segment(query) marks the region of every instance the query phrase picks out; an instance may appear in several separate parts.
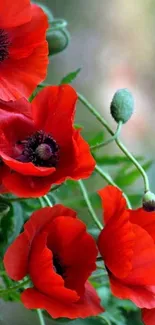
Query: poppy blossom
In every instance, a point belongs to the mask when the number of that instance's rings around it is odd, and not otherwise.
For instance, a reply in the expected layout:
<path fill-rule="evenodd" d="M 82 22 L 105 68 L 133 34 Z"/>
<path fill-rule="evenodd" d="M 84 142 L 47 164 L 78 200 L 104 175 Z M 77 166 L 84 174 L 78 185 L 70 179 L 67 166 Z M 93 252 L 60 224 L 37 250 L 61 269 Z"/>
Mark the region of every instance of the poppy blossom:
<path fill-rule="evenodd" d="M 151 309 L 144 309 L 142 312 L 142 318 L 145 325 L 154 325 L 155 323 L 155 308 Z"/>
<path fill-rule="evenodd" d="M 109 274 L 110 283 L 112 292 L 116 297 L 123 299 L 129 299 L 133 302 L 140 308 L 146 308 L 148 309 L 155 308 L 155 212 L 147 212 L 140 208 L 136 210 L 131 210 L 127 209 L 125 200 L 122 193 L 118 188 L 112 186 L 108 186 L 98 192 L 102 201 L 104 212 L 104 218 L 105 226 L 99 235 L 98 244 L 99 250 L 104 261 Z"/>
<path fill-rule="evenodd" d="M 48 45 L 46 39 L 46 32 L 48 28 L 48 18 L 39 6 L 30 3 L 30 0 L 17 0 L 15 1 L 9 0 L 0 1 L 0 98 L 4 100 L 14 100 L 21 97 L 25 97 L 28 98 L 40 82 L 45 79 L 47 70 L 48 60 Z"/>
<path fill-rule="evenodd" d="M 46 207 L 34 212 L 29 220 L 24 227 L 24 232 L 20 234 L 8 249 L 4 257 L 4 263 L 6 271 L 13 280 L 21 280 L 24 276 L 29 275 L 34 287 L 26 289 L 21 295 L 21 299 L 25 307 L 32 309 L 35 308 L 44 308 L 53 318 L 66 317 L 73 319 L 78 317 L 83 318 L 96 315 L 104 311 L 100 305 L 100 301 L 94 288 L 89 283 L 87 279 L 96 268 L 97 248 L 93 237 L 86 232 L 86 227 L 84 223 L 76 218 L 76 212 L 68 208 L 61 205 L 56 205 L 52 208 Z"/>
<path fill-rule="evenodd" d="M 80 131 L 74 128 L 73 125 L 77 95 L 74 89 L 68 85 L 52 86 L 44 88 L 30 104 L 26 99 L 20 99 L 16 101 L 5 102 L 0 101 L 0 156 L 2 161 L 1 166 L 3 165 L 8 167 L 7 171 L 2 175 L 2 184 L 8 191 L 21 197 L 37 197 L 46 194 L 50 189 L 52 184 L 60 184 L 68 178 L 74 179 L 87 178 L 93 172 L 95 165 L 95 161 L 92 156 L 88 145 L 80 135 Z"/>

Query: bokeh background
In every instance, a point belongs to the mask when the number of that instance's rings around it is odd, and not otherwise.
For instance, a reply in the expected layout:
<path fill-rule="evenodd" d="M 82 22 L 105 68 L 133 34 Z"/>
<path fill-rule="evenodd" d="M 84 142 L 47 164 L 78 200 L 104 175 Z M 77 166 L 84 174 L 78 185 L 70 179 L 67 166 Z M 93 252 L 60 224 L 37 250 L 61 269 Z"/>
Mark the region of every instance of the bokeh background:
<path fill-rule="evenodd" d="M 41 0 L 37 3 L 48 5 L 51 9 L 55 18 L 63 18 L 68 21 L 71 40 L 67 49 L 59 54 L 52 57 L 50 61 L 48 76 L 46 81 L 52 84 L 58 84 L 64 75 L 81 67 L 81 72 L 73 84 L 75 88 L 86 96 L 89 100 L 102 114 L 109 121 L 114 130 L 117 126 L 109 114 L 109 107 L 111 99 L 115 91 L 119 88 L 129 88 L 133 94 L 135 99 L 135 112 L 131 119 L 127 124 L 123 126 L 121 137 L 131 152 L 144 156 L 148 159 L 154 159 L 155 151 L 155 131 L 154 127 L 155 121 L 155 41 L 154 33 L 155 27 L 155 4 L 154 0 L 129 1 L 119 0 Z M 38 319 L 34 312 L 25 310 L 23 306 L 13 303 L 6 303 L 0 300 L 0 325 L 26 325 L 39 324 Z M 84 126 L 83 135 L 89 139 L 91 135 L 102 129 L 101 127 L 90 114 L 85 107 L 79 104 L 78 106 L 76 119 L 78 123 Z M 104 149 L 107 154 L 112 155 L 120 152 L 112 143 L 108 148 Z M 155 191 L 155 181 L 154 183 L 155 169 L 153 165 L 149 172 L 152 189 Z M 49 325 L 56 324 L 56 322 L 47 319 L 45 324 Z M 136 184 L 137 189 L 142 186 L 141 181 Z M 92 182 L 92 191 L 96 190 L 96 185 Z"/>

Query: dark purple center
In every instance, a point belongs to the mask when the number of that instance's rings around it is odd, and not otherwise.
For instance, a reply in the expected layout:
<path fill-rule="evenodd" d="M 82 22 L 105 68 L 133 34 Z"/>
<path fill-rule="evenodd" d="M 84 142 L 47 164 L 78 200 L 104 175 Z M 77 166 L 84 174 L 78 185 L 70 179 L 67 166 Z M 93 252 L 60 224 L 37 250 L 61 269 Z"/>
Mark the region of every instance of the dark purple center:
<path fill-rule="evenodd" d="M 55 272 L 61 276 L 64 277 L 64 269 L 61 264 L 57 256 L 54 256 L 53 259 L 53 264 Z"/>
<path fill-rule="evenodd" d="M 59 160 L 59 147 L 56 142 L 52 137 L 52 136 L 40 130 L 36 132 L 31 136 L 27 138 L 23 141 L 18 141 L 18 145 L 22 146 L 21 151 L 22 149 L 22 152 L 20 156 L 16 158 L 18 160 L 24 162 L 31 162 L 35 165 L 37 166 L 48 167 L 56 167 Z"/>
<path fill-rule="evenodd" d="M 0 62 L 2 62 L 9 57 L 9 50 L 10 42 L 8 34 L 5 30 L 1 29 L 0 30 Z"/>

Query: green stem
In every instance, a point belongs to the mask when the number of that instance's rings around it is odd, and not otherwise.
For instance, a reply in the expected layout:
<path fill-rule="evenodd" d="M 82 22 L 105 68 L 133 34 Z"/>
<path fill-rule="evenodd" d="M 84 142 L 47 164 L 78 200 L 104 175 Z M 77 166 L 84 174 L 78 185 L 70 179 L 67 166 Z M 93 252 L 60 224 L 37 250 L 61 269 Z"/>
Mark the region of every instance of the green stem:
<path fill-rule="evenodd" d="M 107 145 L 112 142 L 116 140 L 118 137 L 121 131 L 122 125 L 122 121 L 120 121 L 117 126 L 117 128 L 115 134 L 109 139 L 105 141 L 103 141 L 103 142 L 90 147 L 91 150 L 99 149 L 100 148 Z"/>
<path fill-rule="evenodd" d="M 144 192 L 150 191 L 149 182 L 147 175 L 142 167 L 139 163 L 134 157 L 127 149 L 122 143 L 120 140 L 116 139 L 116 143 L 121 150 L 132 162 L 138 170 L 142 176 L 144 181 Z M 113 137 L 114 135 L 114 133 L 108 124 L 106 120 L 102 117 L 101 116 L 91 104 L 87 101 L 83 95 L 79 94 L 78 93 L 78 98 L 88 109 L 97 119 L 107 130 Z"/>
<path fill-rule="evenodd" d="M 142 176 L 144 181 L 144 185 L 145 191 L 146 192 L 150 190 L 149 181 L 146 173 L 143 168 L 139 163 L 134 157 L 127 149 L 119 139 L 116 139 L 116 142 L 119 147 L 122 151 L 133 163 L 139 171 L 140 172 Z"/>
<path fill-rule="evenodd" d="M 118 188 L 119 188 L 117 185 L 112 179 L 109 174 L 103 171 L 103 169 L 101 169 L 97 164 L 95 167 L 95 170 L 99 173 L 101 177 L 103 177 L 107 183 Z M 133 209 L 132 208 L 131 204 L 128 198 L 124 192 L 123 194 L 124 198 L 126 199 L 127 205 L 129 209 Z"/>
<path fill-rule="evenodd" d="M 0 296 L 2 296 L 6 294 L 12 293 L 12 292 L 24 287 L 26 285 L 31 281 L 28 280 L 30 279 L 26 280 L 20 283 L 15 286 L 9 288 L 5 290 L 6 289 L 0 290 Z"/>
<path fill-rule="evenodd" d="M 41 325 L 46 325 L 44 319 L 43 314 L 41 309 L 38 309 L 36 310 L 39 318 L 40 324 Z"/>
<path fill-rule="evenodd" d="M 46 207 L 46 205 L 42 197 L 38 197 L 38 199 L 40 202 L 40 204 L 42 208 Z"/>
<path fill-rule="evenodd" d="M 100 222 L 97 217 L 95 212 L 93 208 L 87 192 L 87 190 L 82 180 L 79 180 L 78 183 L 81 191 L 86 202 L 88 209 L 89 212 L 97 226 L 101 231 L 103 228 L 102 224 Z"/>
<path fill-rule="evenodd" d="M 52 207 L 53 206 L 50 200 L 46 194 L 44 197 L 43 197 L 46 202 L 48 205 L 48 206 Z"/>

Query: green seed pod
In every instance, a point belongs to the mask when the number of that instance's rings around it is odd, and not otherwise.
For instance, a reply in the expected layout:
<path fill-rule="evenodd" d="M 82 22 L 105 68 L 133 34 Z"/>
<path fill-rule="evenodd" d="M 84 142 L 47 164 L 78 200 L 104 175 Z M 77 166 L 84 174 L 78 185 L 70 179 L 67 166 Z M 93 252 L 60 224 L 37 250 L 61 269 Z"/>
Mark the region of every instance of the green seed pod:
<path fill-rule="evenodd" d="M 143 201 L 143 209 L 148 212 L 155 211 L 155 194 L 149 191 L 148 191 L 144 194 Z"/>
<path fill-rule="evenodd" d="M 111 104 L 110 108 L 111 114 L 117 123 L 121 121 L 123 122 L 121 123 L 125 123 L 129 120 L 133 113 L 134 109 L 134 99 L 132 95 L 129 91 L 128 89 L 119 89 L 114 95 Z"/>
<path fill-rule="evenodd" d="M 47 32 L 47 36 L 46 38 L 48 43 L 49 49 L 49 56 L 56 54 L 62 51 L 68 46 L 69 40 L 69 34 L 67 30 L 63 29 L 59 30 L 53 30 Z"/>

